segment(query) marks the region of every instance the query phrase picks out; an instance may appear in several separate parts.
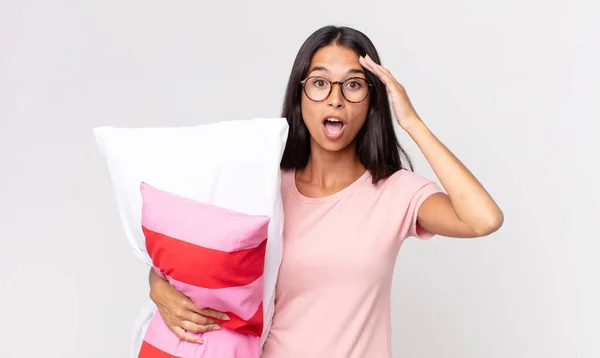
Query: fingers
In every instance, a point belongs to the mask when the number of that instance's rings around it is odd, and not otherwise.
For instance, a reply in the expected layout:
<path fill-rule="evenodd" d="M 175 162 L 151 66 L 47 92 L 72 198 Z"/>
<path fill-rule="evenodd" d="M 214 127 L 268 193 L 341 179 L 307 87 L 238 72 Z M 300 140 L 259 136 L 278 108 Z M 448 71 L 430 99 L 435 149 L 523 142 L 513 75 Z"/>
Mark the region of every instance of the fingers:
<path fill-rule="evenodd" d="M 211 317 L 222 320 L 226 321 L 230 320 L 230 317 L 226 314 L 225 313 L 208 308 L 201 308 L 197 306 L 191 300 L 187 300 L 189 301 L 186 301 L 184 306 L 189 310 L 198 313 L 199 315 Z"/>
<path fill-rule="evenodd" d="M 219 315 L 223 316 L 224 314 L 220 312 L 209 309 L 199 309 L 195 308 L 202 313 L 197 313 L 197 312 L 185 309 L 178 311 L 175 317 L 177 320 L 177 326 L 194 333 L 199 333 L 221 329 L 221 326 L 209 317 L 207 317 L 210 313 L 213 317 Z"/>
<path fill-rule="evenodd" d="M 380 72 L 384 72 L 384 74 L 392 74 L 388 71 L 382 66 L 378 64 L 372 59 L 367 55 L 364 58 L 365 62 L 369 65 L 369 67 L 374 69 L 375 71 Z"/>
<path fill-rule="evenodd" d="M 189 342 L 194 343 L 198 343 L 202 344 L 203 340 L 199 334 L 207 332 L 220 330 L 222 328 L 217 324 L 199 324 L 189 321 L 185 320 L 177 323 L 169 325 L 169 328 L 176 334 L 179 339 Z"/>
<path fill-rule="evenodd" d="M 189 309 L 190 306 L 186 304 L 185 306 L 181 307 L 181 306 L 172 311 L 171 317 L 173 318 L 173 321 L 179 322 L 188 321 L 200 325 L 204 325 L 215 324 L 216 322 L 211 319 L 203 314 L 201 314 Z M 198 309 L 199 312 L 203 310 Z"/>
<path fill-rule="evenodd" d="M 230 318 L 227 314 L 212 309 L 206 308 L 205 309 L 201 309 L 199 313 L 204 316 L 213 317 L 217 319 L 228 321 Z"/>
<path fill-rule="evenodd" d="M 362 66 L 368 69 L 368 70 L 376 75 L 378 75 L 376 69 L 373 68 L 370 62 L 367 61 L 365 57 L 359 56 L 359 61 Z M 367 56 L 368 58 L 368 55 Z"/>
<path fill-rule="evenodd" d="M 362 65 L 381 78 L 383 74 L 381 70 L 375 62 L 367 55 L 364 57 L 360 57 L 360 61 Z"/>
<path fill-rule="evenodd" d="M 199 330 L 195 326 L 203 326 L 215 325 L 217 323 L 211 319 L 200 314 L 190 310 L 185 307 L 179 307 L 171 311 L 164 311 L 167 313 L 163 315 L 161 311 L 161 314 L 167 323 L 173 326 L 180 327 L 190 330 L 186 325 L 185 321 L 187 323 L 195 325 L 194 328 L 191 330 L 201 332 L 205 330 Z"/>
<path fill-rule="evenodd" d="M 359 57 L 361 64 L 371 72 L 377 76 L 384 84 L 386 88 L 387 93 L 391 95 L 396 87 L 395 85 L 396 81 L 391 78 L 381 69 L 377 67 L 378 65 L 371 59 L 370 59 L 367 54 L 366 58 Z"/>
<path fill-rule="evenodd" d="M 389 76 L 392 79 L 394 79 L 394 77 L 389 69 L 386 68 L 380 65 L 377 65 L 379 69 Z"/>
<path fill-rule="evenodd" d="M 192 333 L 188 332 L 183 329 L 179 327 L 171 327 L 171 329 L 176 335 L 179 339 L 189 342 L 194 343 L 198 343 L 203 344 L 204 342 L 202 338 Z"/>
<path fill-rule="evenodd" d="M 386 86 L 393 85 L 400 85 L 395 79 L 389 70 L 380 65 L 375 62 L 367 55 L 359 61 L 367 66 L 364 66 L 378 76 Z"/>
<path fill-rule="evenodd" d="M 179 304 L 176 312 L 175 313 L 178 319 L 183 320 L 188 320 L 198 324 L 205 324 L 215 323 L 211 319 L 210 322 L 206 322 L 206 318 L 202 312 L 202 310 L 195 305 L 191 299 L 184 297 Z"/>
<path fill-rule="evenodd" d="M 222 329 L 218 324 L 199 325 L 189 321 L 184 321 L 183 320 L 181 329 L 182 328 L 187 331 L 193 333 L 200 334 L 198 333 L 203 333 L 211 331 L 216 331 Z"/>
<path fill-rule="evenodd" d="M 186 311 L 178 318 L 182 320 L 186 320 L 197 324 L 204 325 L 212 324 L 217 323 L 211 319 L 210 318 L 192 311 Z"/>
<path fill-rule="evenodd" d="M 176 334 L 179 339 L 189 342 L 198 343 L 203 343 L 202 337 L 197 335 L 205 332 L 221 330 L 221 326 L 208 316 L 219 318 L 225 320 L 229 319 L 226 314 L 210 309 L 202 309 L 196 306 L 192 300 L 177 290 L 173 287 L 169 295 L 163 296 L 156 303 L 161 316 L 169 328 Z"/>

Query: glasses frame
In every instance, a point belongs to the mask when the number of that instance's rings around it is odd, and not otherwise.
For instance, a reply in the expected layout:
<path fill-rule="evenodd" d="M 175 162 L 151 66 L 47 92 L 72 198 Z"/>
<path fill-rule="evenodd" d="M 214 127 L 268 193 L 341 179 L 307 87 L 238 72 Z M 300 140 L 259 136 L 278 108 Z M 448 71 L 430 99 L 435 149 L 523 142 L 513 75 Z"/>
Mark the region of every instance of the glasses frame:
<path fill-rule="evenodd" d="M 301 81 L 300 80 L 300 84 L 303 88 L 305 94 L 311 101 L 316 102 L 321 102 L 327 100 L 330 96 L 335 85 L 338 84 L 340 85 L 340 91 L 343 97 L 347 102 L 354 103 L 360 103 L 369 97 L 370 91 L 373 88 L 373 84 L 366 79 L 361 77 L 354 77 L 348 78 L 342 81 L 331 81 L 321 76 L 311 76 Z M 352 101 L 348 100 L 345 95 L 342 86 L 347 82 L 351 80 L 355 80 L 357 79 L 362 80 L 366 82 L 368 86 L 368 90 L 366 96 L 362 100 L 358 101 Z M 321 78 L 326 81 L 330 83 L 330 88 L 329 92 L 325 98 L 321 100 L 315 100 L 310 97 L 307 92 L 305 84 L 310 78 Z"/>

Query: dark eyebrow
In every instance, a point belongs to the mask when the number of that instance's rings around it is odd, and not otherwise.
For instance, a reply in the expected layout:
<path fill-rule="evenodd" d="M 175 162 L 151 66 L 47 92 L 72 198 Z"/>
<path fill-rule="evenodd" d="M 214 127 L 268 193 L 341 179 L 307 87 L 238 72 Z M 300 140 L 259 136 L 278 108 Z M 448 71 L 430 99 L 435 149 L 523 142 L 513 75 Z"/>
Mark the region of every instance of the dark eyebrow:
<path fill-rule="evenodd" d="M 322 71 L 329 72 L 329 71 L 326 67 L 320 66 L 316 66 L 309 70 L 309 74 L 315 71 Z M 361 74 L 365 75 L 364 71 L 361 69 L 351 69 L 345 74 Z"/>

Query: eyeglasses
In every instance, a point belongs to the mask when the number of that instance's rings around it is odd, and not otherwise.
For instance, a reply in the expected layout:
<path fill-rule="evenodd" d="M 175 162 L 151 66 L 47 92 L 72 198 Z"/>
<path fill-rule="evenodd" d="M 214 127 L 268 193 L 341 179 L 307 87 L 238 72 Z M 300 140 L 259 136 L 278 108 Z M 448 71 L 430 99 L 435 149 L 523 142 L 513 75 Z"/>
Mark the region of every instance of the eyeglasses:
<path fill-rule="evenodd" d="M 328 98 L 332 91 L 333 85 L 338 84 L 341 86 L 341 91 L 343 96 L 348 102 L 355 103 L 361 102 L 367 98 L 370 89 L 373 85 L 363 78 L 357 77 L 349 78 L 343 81 L 339 81 L 333 82 L 323 77 L 313 76 L 300 82 L 304 89 L 304 91 L 308 98 L 315 102 L 320 102 Z"/>

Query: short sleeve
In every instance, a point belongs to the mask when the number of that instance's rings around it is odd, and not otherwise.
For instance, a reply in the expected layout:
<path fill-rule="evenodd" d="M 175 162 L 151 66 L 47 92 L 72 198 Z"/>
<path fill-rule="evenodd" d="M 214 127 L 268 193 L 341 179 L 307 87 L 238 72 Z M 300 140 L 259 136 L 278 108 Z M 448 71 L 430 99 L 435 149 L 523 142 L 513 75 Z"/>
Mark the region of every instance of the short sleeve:
<path fill-rule="evenodd" d="M 407 237 L 415 237 L 419 239 L 426 240 L 431 238 L 435 235 L 421 227 L 417 224 L 418 212 L 423 202 L 430 196 L 437 193 L 442 193 L 443 191 L 438 184 L 422 176 L 406 170 L 400 179 L 396 188 L 397 202 L 401 203 L 401 207 L 406 211 L 403 219 L 401 230 L 401 239 L 403 240 Z"/>

